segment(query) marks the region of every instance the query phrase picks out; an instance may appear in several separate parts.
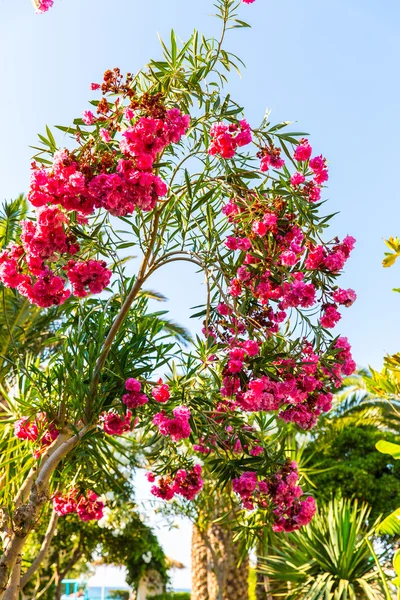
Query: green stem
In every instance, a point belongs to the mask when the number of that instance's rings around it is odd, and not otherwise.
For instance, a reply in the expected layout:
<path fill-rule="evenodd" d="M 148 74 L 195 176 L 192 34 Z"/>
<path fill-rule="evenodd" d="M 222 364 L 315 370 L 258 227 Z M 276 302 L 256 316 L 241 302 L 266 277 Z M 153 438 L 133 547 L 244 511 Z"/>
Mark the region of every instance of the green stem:
<path fill-rule="evenodd" d="M 377 566 L 378 570 L 383 586 L 386 600 L 392 600 L 392 596 L 389 589 L 387 579 L 385 574 L 381 566 L 378 558 L 368 537 L 367 536 L 366 541 L 366 542 L 369 548 Z"/>

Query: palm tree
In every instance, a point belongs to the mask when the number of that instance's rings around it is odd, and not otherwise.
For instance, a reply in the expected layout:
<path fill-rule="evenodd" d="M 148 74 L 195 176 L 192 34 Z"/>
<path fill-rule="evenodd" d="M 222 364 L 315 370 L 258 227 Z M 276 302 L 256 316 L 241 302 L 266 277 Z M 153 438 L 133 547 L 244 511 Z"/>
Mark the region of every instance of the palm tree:
<path fill-rule="evenodd" d="M 290 600 L 378 600 L 386 598 L 381 588 L 380 576 L 373 556 L 368 545 L 368 539 L 372 534 L 376 524 L 367 524 L 370 510 L 366 504 L 359 505 L 357 501 L 335 499 L 320 508 L 311 524 L 292 534 L 276 537 L 275 544 L 270 553 L 259 568 L 262 573 L 267 575 L 274 589 L 273 598 L 283 598 Z"/>
<path fill-rule="evenodd" d="M 44 310 L 30 304 L 27 299 L 0 284 L 0 384 L 4 386 L 9 383 L 18 363 L 23 364 L 27 356 L 37 356 L 42 354 L 49 345 L 49 341 L 53 336 L 57 326 L 57 321 L 61 316 L 66 307 Z M 15 239 L 21 222 L 27 215 L 27 204 L 23 195 L 10 202 L 4 203 L 0 212 L 0 253 L 11 242 Z"/>
<path fill-rule="evenodd" d="M 345 379 L 342 387 L 335 396 L 332 409 L 328 415 L 321 419 L 320 423 L 324 426 L 338 418 L 344 428 L 349 422 L 354 426 L 362 425 L 372 425 L 383 430 L 399 433 L 400 429 L 400 398 L 397 390 L 399 375 L 390 369 L 384 369 L 384 376 L 371 369 L 360 369 L 357 373 Z M 382 386 L 386 387 L 385 391 Z"/>
<path fill-rule="evenodd" d="M 192 530 L 191 567 L 191 576 L 192 580 L 191 593 L 191 600 L 208 600 L 208 555 L 207 546 L 203 535 L 199 527 L 195 523 Z"/>

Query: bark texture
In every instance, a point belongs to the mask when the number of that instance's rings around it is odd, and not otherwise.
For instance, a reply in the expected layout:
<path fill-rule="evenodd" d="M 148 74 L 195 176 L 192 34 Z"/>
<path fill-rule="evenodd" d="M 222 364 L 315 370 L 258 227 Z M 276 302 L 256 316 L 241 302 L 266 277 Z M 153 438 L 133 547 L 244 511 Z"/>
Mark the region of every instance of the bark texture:
<path fill-rule="evenodd" d="M 192 600 L 248 600 L 249 589 L 248 585 L 249 565 L 248 557 L 240 563 L 240 555 L 238 545 L 234 543 L 232 530 L 228 527 L 213 523 L 206 532 L 200 532 L 198 528 L 194 526 L 192 541 Z"/>
<path fill-rule="evenodd" d="M 192 550 L 191 554 L 192 558 L 192 565 L 191 569 L 192 581 L 191 600 L 208 600 L 208 555 L 207 546 L 199 528 L 194 524 L 192 532 Z"/>

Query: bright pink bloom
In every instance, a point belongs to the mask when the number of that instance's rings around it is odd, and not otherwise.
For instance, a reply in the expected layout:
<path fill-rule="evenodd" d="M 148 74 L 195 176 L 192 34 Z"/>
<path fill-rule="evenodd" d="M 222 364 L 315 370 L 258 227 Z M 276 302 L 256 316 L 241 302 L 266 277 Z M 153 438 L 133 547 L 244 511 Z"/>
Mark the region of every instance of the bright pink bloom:
<path fill-rule="evenodd" d="M 267 233 L 268 229 L 267 225 L 265 223 L 258 221 L 254 221 L 252 225 L 252 232 L 261 237 L 265 235 Z"/>
<path fill-rule="evenodd" d="M 105 143 L 107 143 L 111 141 L 111 136 L 108 130 L 104 128 L 100 128 L 99 132 L 100 136 Z"/>
<path fill-rule="evenodd" d="M 303 162 L 308 160 L 311 156 L 312 152 L 312 148 L 309 143 L 307 139 L 303 138 L 297 146 L 294 155 L 295 160 L 297 160 Z"/>
<path fill-rule="evenodd" d="M 36 422 L 30 422 L 28 417 L 23 417 L 14 423 L 14 433 L 16 437 L 21 439 L 33 441 L 37 440 L 38 436 L 38 428 Z"/>
<path fill-rule="evenodd" d="M 112 273 L 113 272 L 106 267 L 106 262 L 104 261 L 89 260 L 85 262 L 76 262 L 72 260 L 68 262 L 67 275 L 73 287 L 73 294 L 78 297 L 85 297 L 88 293 L 97 294 L 101 293 L 108 285 L 111 279 Z"/>
<path fill-rule="evenodd" d="M 152 395 L 154 399 L 158 402 L 163 403 L 167 402 L 169 400 L 170 396 L 169 386 L 167 384 L 163 384 L 161 379 L 160 379 L 157 386 L 155 386 L 152 390 Z"/>
<path fill-rule="evenodd" d="M 189 437 L 191 432 L 189 423 L 190 413 L 190 409 L 181 405 L 180 407 L 173 409 L 173 418 L 168 417 L 164 412 L 156 414 L 153 419 L 153 423 L 157 426 L 161 435 L 166 436 L 170 436 L 173 441 L 178 441 Z"/>
<path fill-rule="evenodd" d="M 208 151 L 209 155 L 214 155 L 218 154 L 223 158 L 233 158 L 238 147 L 241 147 L 250 143 L 252 140 L 251 128 L 245 119 L 236 124 L 226 125 L 220 122 L 214 124 L 210 129 L 211 141 Z"/>
<path fill-rule="evenodd" d="M 311 159 L 309 162 L 309 166 L 311 170 L 315 173 L 317 173 L 321 171 L 326 169 L 326 159 L 321 155 Z"/>
<path fill-rule="evenodd" d="M 351 306 L 355 301 L 357 297 L 355 292 L 351 289 L 349 289 L 345 290 L 340 288 L 334 292 L 333 295 L 333 299 L 339 304 L 343 305 L 347 307 Z"/>
<path fill-rule="evenodd" d="M 29 277 L 18 285 L 18 290 L 22 295 L 26 296 L 31 303 L 44 308 L 48 308 L 52 306 L 63 304 L 70 295 L 70 291 L 65 289 L 65 280 L 58 276 L 56 276 L 49 270 L 38 277 L 34 284 Z"/>
<path fill-rule="evenodd" d="M 89 110 L 87 110 L 82 113 L 82 119 L 85 125 L 92 125 L 94 121 L 95 118 L 93 113 Z"/>
<path fill-rule="evenodd" d="M 140 392 L 141 388 L 141 384 L 137 379 L 133 378 L 129 378 L 125 383 L 125 388 L 130 392 Z"/>
<path fill-rule="evenodd" d="M 160 477 L 158 480 L 156 485 L 152 486 L 151 491 L 152 494 L 160 499 L 169 501 L 174 497 L 175 493 L 175 489 L 173 480 L 168 476 L 166 477 Z M 147 478 L 151 481 L 151 479 Z"/>
<path fill-rule="evenodd" d="M 64 516 L 68 514 L 75 513 L 77 506 L 75 498 L 77 492 L 74 490 L 64 497 L 59 493 L 55 494 L 52 499 L 54 511 L 60 516 Z"/>
<path fill-rule="evenodd" d="M 293 266 L 298 262 L 298 258 L 295 252 L 291 251 L 292 250 L 288 250 L 284 252 L 283 252 L 281 256 L 281 264 L 285 266 Z"/>
<path fill-rule="evenodd" d="M 100 520 L 103 516 L 104 503 L 100 501 L 98 496 L 91 490 L 87 490 L 85 495 L 80 495 L 77 499 L 77 504 L 76 511 L 81 521 Z"/>
<path fill-rule="evenodd" d="M 135 113 L 130 107 L 126 108 L 124 112 L 124 116 L 127 120 L 131 120 L 135 117 Z"/>
<path fill-rule="evenodd" d="M 298 172 L 294 173 L 296 174 L 293 174 L 290 181 L 293 186 L 297 186 L 305 182 L 305 177 L 302 173 Z"/>
<path fill-rule="evenodd" d="M 100 418 L 103 425 L 103 429 L 107 434 L 112 435 L 117 435 L 119 436 L 131 430 L 131 425 L 132 413 L 128 410 L 124 416 L 120 416 L 116 411 L 112 410 L 108 412 L 103 414 Z"/>
<path fill-rule="evenodd" d="M 141 383 L 137 380 L 133 378 L 129 378 L 125 384 L 126 389 L 128 393 L 122 396 L 122 401 L 128 408 L 135 409 L 148 403 L 148 398 L 145 394 L 141 392 Z"/>
<path fill-rule="evenodd" d="M 34 5 L 37 13 L 44 13 L 46 12 L 53 6 L 54 2 L 53 0 L 33 0 Z"/>
<path fill-rule="evenodd" d="M 249 340 L 243 343 L 243 348 L 247 355 L 250 356 L 254 356 L 258 355 L 260 347 L 258 343 L 254 340 Z"/>
<path fill-rule="evenodd" d="M 341 318 L 341 314 L 337 310 L 337 305 L 329 305 L 325 307 L 324 312 L 320 319 L 320 322 L 323 328 L 332 328 L 338 323 Z"/>
<path fill-rule="evenodd" d="M 189 472 L 183 469 L 178 470 L 174 480 L 173 488 L 175 493 L 180 495 L 189 500 L 193 500 L 196 495 L 200 492 L 203 487 L 204 483 L 201 477 L 202 469 L 200 465 L 195 465 L 193 469 Z"/>

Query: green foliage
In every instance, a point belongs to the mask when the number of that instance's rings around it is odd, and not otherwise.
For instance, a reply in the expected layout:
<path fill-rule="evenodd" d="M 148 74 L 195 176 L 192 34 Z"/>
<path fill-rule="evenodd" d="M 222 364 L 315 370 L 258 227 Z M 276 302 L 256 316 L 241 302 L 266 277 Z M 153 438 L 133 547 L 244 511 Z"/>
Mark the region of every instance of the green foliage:
<path fill-rule="evenodd" d="M 108 596 L 114 600 L 129 600 L 130 593 L 129 590 L 113 590 L 108 592 Z"/>
<path fill-rule="evenodd" d="M 148 600 L 190 600 L 191 596 L 189 592 L 165 592 L 167 593 L 160 594 L 153 596 L 148 597 Z"/>
<path fill-rule="evenodd" d="M 400 508 L 397 508 L 379 524 L 378 531 L 380 533 L 392 535 L 400 535 Z M 376 449 L 383 454 L 389 454 L 397 461 L 400 457 L 400 445 L 384 440 L 379 440 L 376 445 Z M 396 558 L 397 568 L 399 565 L 399 559 Z"/>
<path fill-rule="evenodd" d="M 283 597 L 287 600 L 376 600 L 384 598 L 379 582 L 379 575 L 372 555 L 366 541 L 373 532 L 374 527 L 371 521 L 367 527 L 369 512 L 367 505 L 345 500 L 335 499 L 328 504 L 320 507 L 316 516 L 309 526 L 286 536 L 276 537 L 275 546 L 260 569 L 262 573 L 268 576 L 276 597 Z"/>
<path fill-rule="evenodd" d="M 57 574 L 57 579 L 65 579 L 78 568 L 80 573 L 84 572 L 88 565 L 101 556 L 102 563 L 123 566 L 127 569 L 127 583 L 135 588 L 148 570 L 157 571 L 163 584 L 168 582 L 166 558 L 155 534 L 141 519 L 134 504 L 126 501 L 117 496 L 113 502 L 108 501 L 108 512 L 107 522 L 101 527 L 95 522 L 82 522 L 74 515 L 59 519 L 56 534 L 52 540 L 49 554 L 46 559 L 44 568 L 34 577 L 24 589 L 24 594 L 31 594 L 35 588 L 41 591 Z M 40 548 L 46 526 L 44 521 L 31 537 L 25 551 L 22 567 L 27 570 Z M 50 597 L 53 590 L 51 586 L 49 590 Z M 114 487 L 118 494 L 118 486 Z"/>
<path fill-rule="evenodd" d="M 330 423 L 331 427 L 315 430 L 314 439 L 308 444 L 304 452 L 317 469 L 311 477 L 314 486 L 312 494 L 320 501 L 329 501 L 335 493 L 347 498 L 356 498 L 369 504 L 372 511 L 371 516 L 375 519 L 381 514 L 386 515 L 397 507 L 400 494 L 400 465 L 393 462 L 376 452 L 376 444 L 383 434 L 373 426 L 356 426 L 352 423 L 342 426 L 339 419 Z M 393 441 L 397 439 L 396 435 L 388 433 L 388 439 Z"/>

